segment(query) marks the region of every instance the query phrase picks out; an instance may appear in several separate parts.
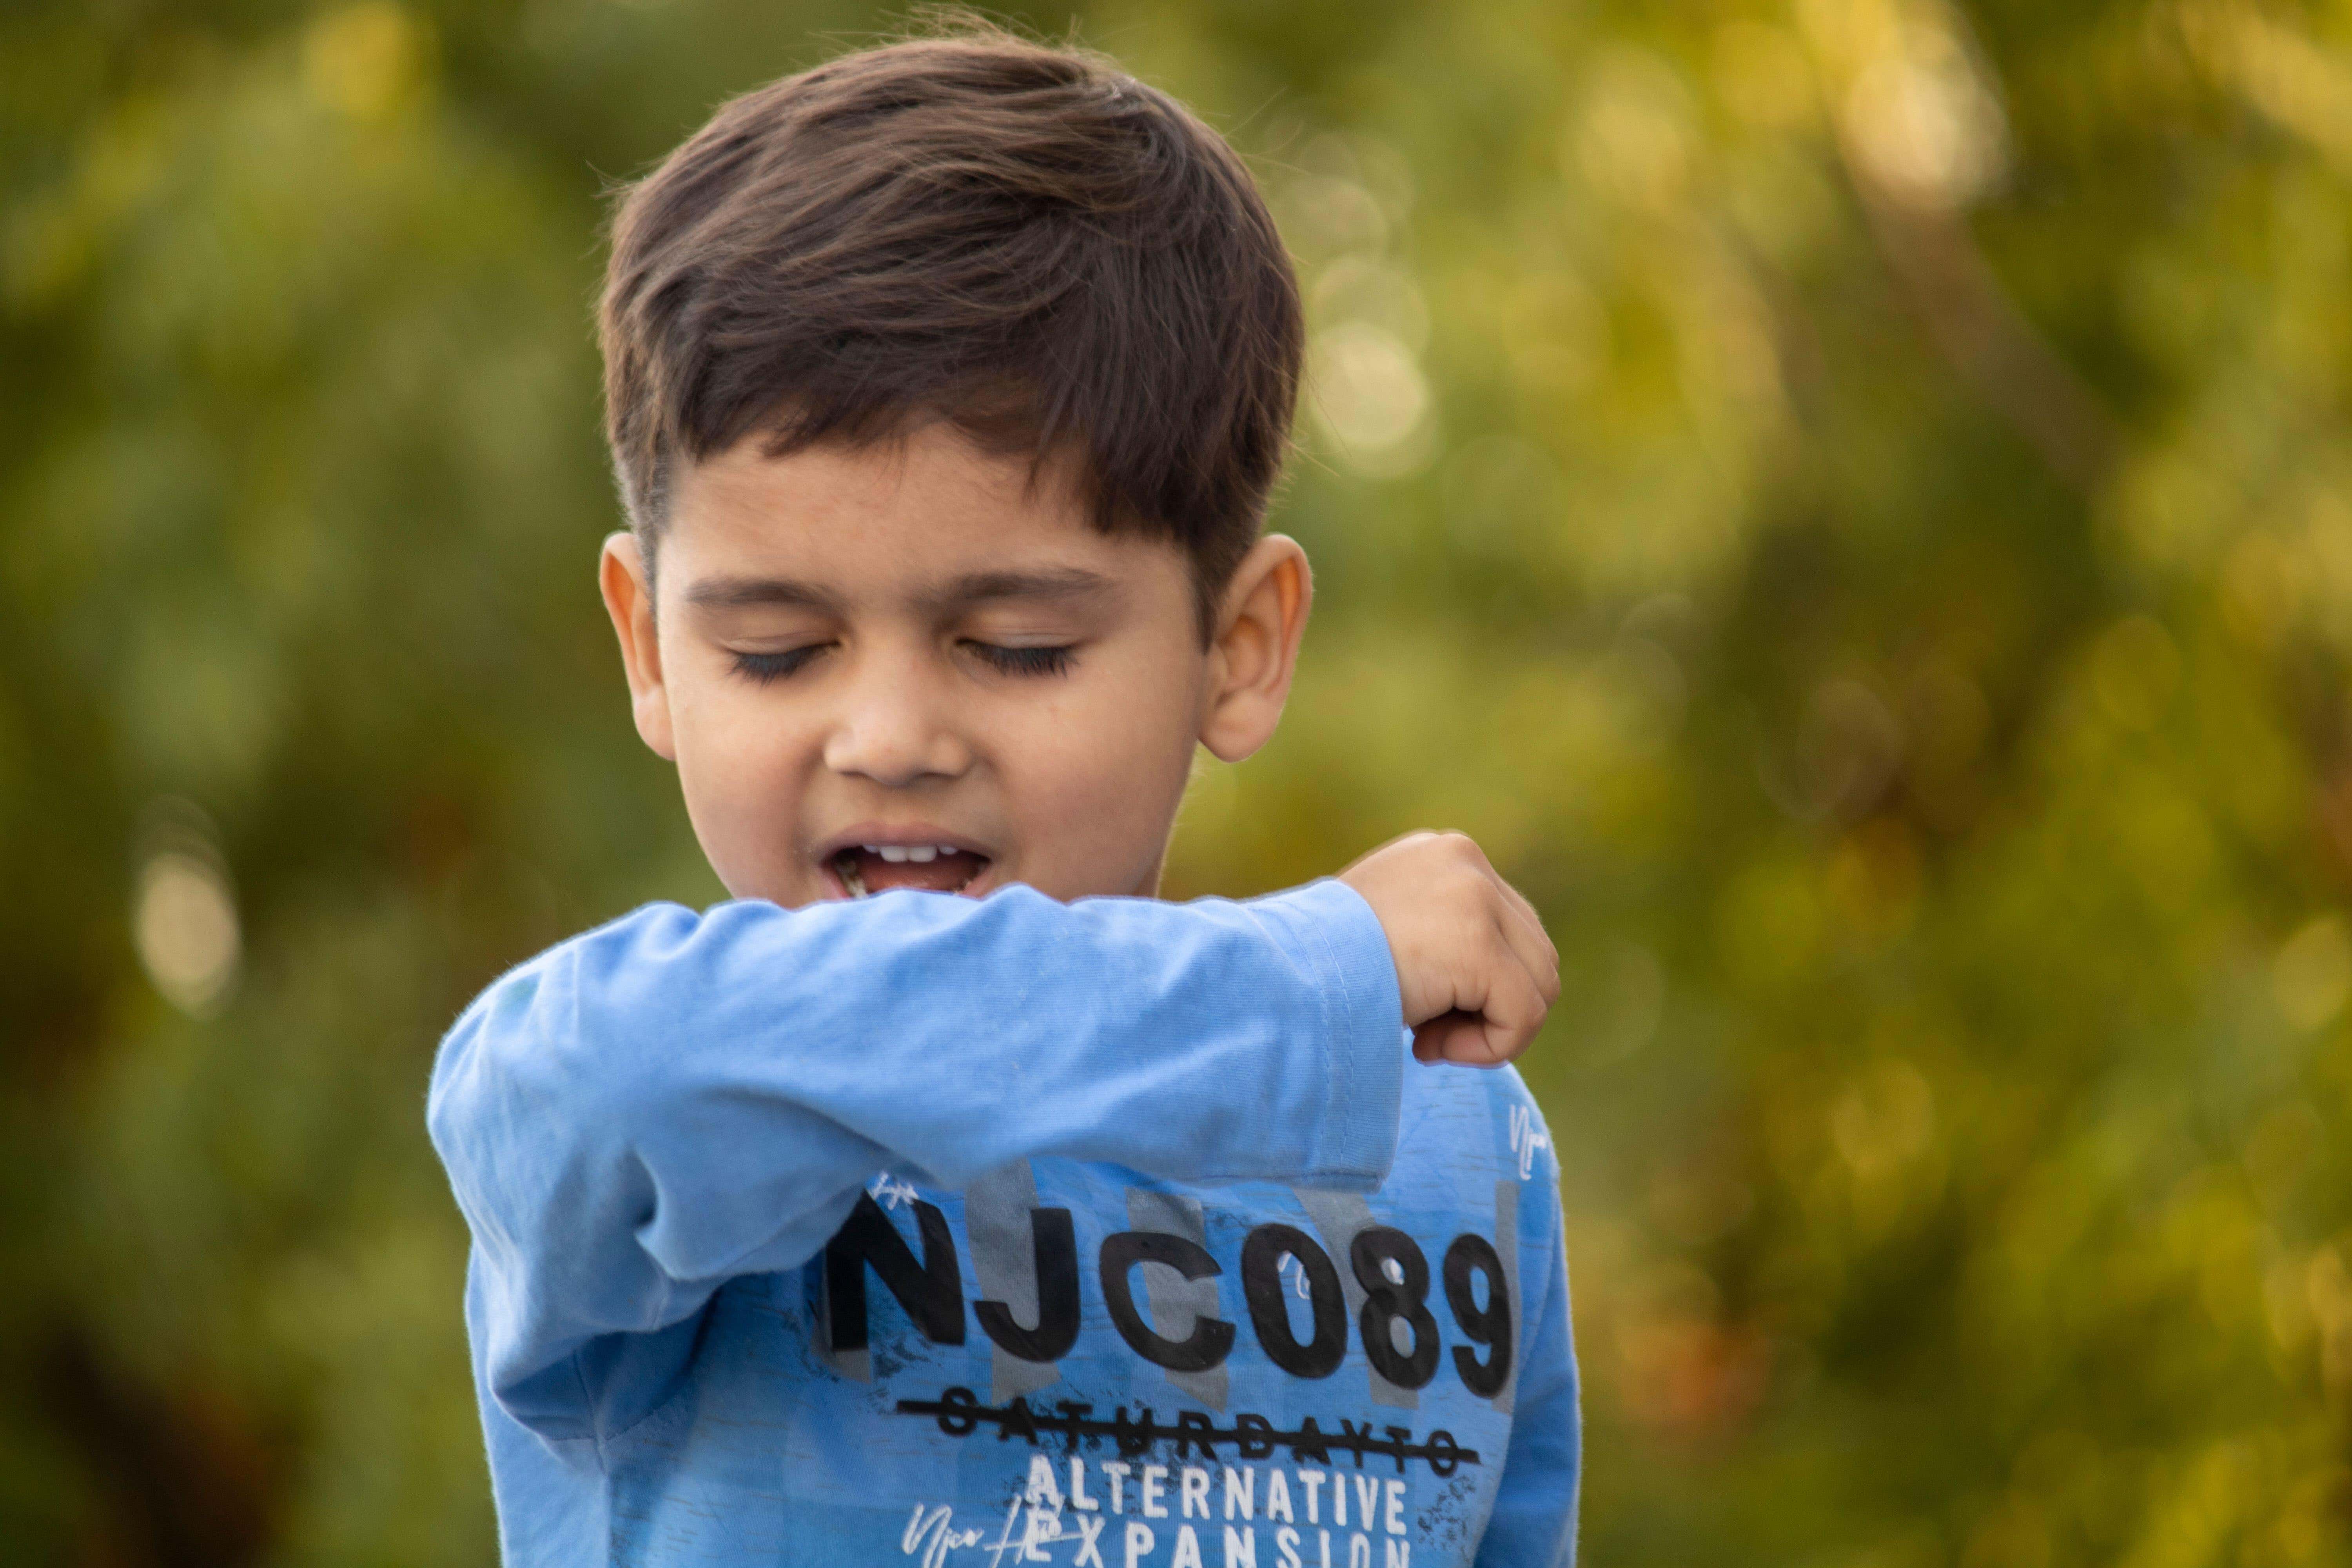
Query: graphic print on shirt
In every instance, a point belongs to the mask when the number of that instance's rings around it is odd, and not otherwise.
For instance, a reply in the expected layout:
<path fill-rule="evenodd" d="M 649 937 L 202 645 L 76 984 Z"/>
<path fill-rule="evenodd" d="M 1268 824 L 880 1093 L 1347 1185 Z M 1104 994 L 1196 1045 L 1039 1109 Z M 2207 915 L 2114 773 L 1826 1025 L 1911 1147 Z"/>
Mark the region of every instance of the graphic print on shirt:
<path fill-rule="evenodd" d="M 982 1321 L 998 1315 L 999 1333 L 992 1334 L 992 1395 L 997 1402 L 1042 1389 L 1061 1380 L 1057 1362 L 1068 1344 L 1056 1342 L 1066 1324 L 1068 1339 L 1075 1340 L 1077 1322 L 1075 1238 L 1066 1248 L 1061 1230 L 1068 1225 L 1067 1210 L 1055 1210 L 1055 1218 L 1043 1218 L 1030 1163 L 1021 1160 L 990 1173 L 965 1188 L 965 1221 L 983 1305 L 992 1310 Z M 1055 1298 L 1054 1331 L 1048 1331 L 1040 1296 L 1049 1290 Z M 1014 1340 L 1023 1353 L 1007 1349 L 1005 1340 Z"/>
<path fill-rule="evenodd" d="M 1084 1458 L 1068 1458 L 1066 1492 L 1057 1461 L 1034 1454 L 1026 1477 L 997 1520 L 986 1525 L 960 1525 L 951 1504 L 913 1504 L 899 1541 L 901 1552 L 929 1568 L 944 1568 L 953 1550 L 974 1547 L 988 1554 L 991 1568 L 1008 1563 L 1057 1562 L 1053 1550 L 1065 1542 L 1073 1547 L 1072 1568 L 1111 1568 L 1102 1554 L 1107 1544 L 1120 1552 L 1123 1568 L 1149 1560 L 1167 1535 L 1173 1568 L 1205 1568 L 1204 1551 L 1222 1549 L 1225 1565 L 1255 1568 L 1262 1529 L 1271 1532 L 1273 1568 L 1375 1568 L 1374 1542 L 1379 1542 L 1378 1568 L 1412 1568 L 1409 1488 L 1400 1479 L 1308 1468 L 1259 1469 L 1101 1462 L 1091 1473 Z M 1212 1499 L 1222 1476 L 1222 1499 Z"/>
<path fill-rule="evenodd" d="M 1164 1378 L 1177 1408 L 1155 1407 L 1138 1384 L 1108 1412 L 1082 1397 L 1032 1397 L 1061 1384 L 1084 1318 L 1082 1258 L 1071 1209 L 1040 1204 L 1031 1165 L 1016 1161 L 962 1192 L 962 1247 L 947 1211 L 887 1173 L 862 1195 L 809 1275 L 817 1354 L 840 1375 L 867 1384 L 877 1378 L 868 1320 L 877 1285 L 905 1314 L 908 1331 L 935 1345 L 965 1345 L 970 1317 L 990 1343 L 988 1394 L 957 1384 L 892 1395 L 883 1407 L 953 1439 L 1013 1444 L 1006 1459 L 1030 1453 L 1028 1473 L 1008 1469 L 1006 1513 L 982 1524 L 934 1500 L 913 1504 L 901 1549 L 939 1568 L 961 1547 L 980 1547 L 989 1563 L 1103 1563 L 1106 1541 L 1118 1563 L 1203 1563 L 1202 1550 L 1254 1568 L 1263 1525 L 1269 1568 L 1369 1568 L 1380 1540 L 1382 1568 L 1411 1562 L 1406 1516 L 1460 1490 L 1456 1473 L 1503 1458 L 1413 1415 L 1424 1389 L 1443 1375 L 1505 1417 L 1510 1414 L 1520 1312 L 1517 1181 L 1496 1182 L 1493 1228 L 1423 1240 L 1378 1220 L 1362 1196 L 1295 1189 L 1297 1224 L 1254 1210 L 1239 1247 L 1212 1251 L 1209 1212 L 1199 1198 L 1150 1187 L 1125 1189 L 1126 1230 L 1105 1234 L 1091 1252 L 1096 1333 L 1106 1317 L 1138 1378 Z M 1328 1394 L 1329 1404 L 1286 1417 L 1234 1407 L 1227 1361 L 1249 1342 L 1289 1381 Z M 1223 1477 L 1224 1539 L 1207 1539 L 1210 1486 Z M 1244 1321 L 1221 1316 L 1219 1280 L 1236 1275 Z M 968 1246 L 978 1299 L 963 1298 L 962 1247 Z"/>

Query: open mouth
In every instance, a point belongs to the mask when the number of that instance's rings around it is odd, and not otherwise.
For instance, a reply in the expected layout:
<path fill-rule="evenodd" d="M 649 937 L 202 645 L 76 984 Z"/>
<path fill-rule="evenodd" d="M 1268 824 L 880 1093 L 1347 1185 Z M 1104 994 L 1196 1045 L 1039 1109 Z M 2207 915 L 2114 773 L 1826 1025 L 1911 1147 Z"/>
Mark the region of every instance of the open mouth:
<path fill-rule="evenodd" d="M 947 845 L 863 845 L 845 847 L 831 858 L 829 865 L 850 898 L 861 898 L 898 887 L 952 893 L 962 891 L 990 865 L 989 857 Z"/>

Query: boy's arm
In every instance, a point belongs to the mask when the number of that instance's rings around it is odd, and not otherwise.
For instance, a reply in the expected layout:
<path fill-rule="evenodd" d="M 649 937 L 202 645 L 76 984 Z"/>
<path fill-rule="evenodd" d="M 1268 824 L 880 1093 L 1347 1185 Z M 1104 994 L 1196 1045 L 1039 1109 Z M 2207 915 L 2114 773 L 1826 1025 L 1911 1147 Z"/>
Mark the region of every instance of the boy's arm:
<path fill-rule="evenodd" d="M 1574 1568 L 1581 1452 L 1578 1383 L 1571 1336 L 1568 1274 L 1559 1217 L 1551 1220 L 1552 1246 L 1540 1300 L 1527 1322 L 1528 1342 L 1515 1391 L 1512 1432 L 1495 1505 L 1475 1560 L 1478 1568 Z M 1556 1169 L 1551 1191 L 1557 1193 Z"/>
<path fill-rule="evenodd" d="M 659 1405 L 689 1348 L 686 1323 L 729 1277 L 794 1268 L 820 1250 L 876 1173 L 888 1166 L 950 1189 L 1013 1159 L 1044 1154 L 1110 1161 L 1171 1180 L 1265 1179 L 1371 1190 L 1393 1158 L 1402 1066 L 1400 990 L 1382 925 L 1359 894 L 1328 880 L 1253 903 L 1096 899 L 1063 905 L 1020 886 L 975 900 L 908 892 L 790 910 L 757 900 L 724 903 L 699 916 L 677 904 L 656 904 L 551 949 L 500 978 L 466 1010 L 441 1044 L 428 1101 L 428 1125 L 475 1237 L 478 1347 L 491 1394 L 509 1413 L 550 1439 L 609 1437 Z"/>

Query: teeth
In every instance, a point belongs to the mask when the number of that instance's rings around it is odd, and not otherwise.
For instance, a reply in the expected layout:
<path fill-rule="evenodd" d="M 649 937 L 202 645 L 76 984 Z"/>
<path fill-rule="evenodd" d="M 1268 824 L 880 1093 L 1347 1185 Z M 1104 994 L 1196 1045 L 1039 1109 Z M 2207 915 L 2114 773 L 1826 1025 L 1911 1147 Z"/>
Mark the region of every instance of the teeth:
<path fill-rule="evenodd" d="M 855 898 L 871 896 L 857 870 L 857 858 L 860 851 L 887 864 L 929 864 L 940 859 L 963 856 L 968 853 L 952 845 L 886 845 L 866 844 L 845 849 L 836 856 L 835 865 L 844 885 Z M 968 884 L 971 878 L 968 875 L 964 880 Z M 984 858 L 973 854 L 972 859 Z"/>

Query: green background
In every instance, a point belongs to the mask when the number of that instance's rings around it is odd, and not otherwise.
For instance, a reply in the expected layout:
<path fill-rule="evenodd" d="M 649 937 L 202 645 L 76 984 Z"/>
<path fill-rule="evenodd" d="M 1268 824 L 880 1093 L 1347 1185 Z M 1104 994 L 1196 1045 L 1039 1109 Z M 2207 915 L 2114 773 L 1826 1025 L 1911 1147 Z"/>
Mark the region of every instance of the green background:
<path fill-rule="evenodd" d="M 1317 391 L 1276 520 L 1314 553 L 1323 595 L 1288 726 L 1260 759 L 1203 773 L 1180 831 L 1171 892 L 1252 892 L 1303 879 L 1412 826 L 1468 829 L 1546 910 L 1566 955 L 1568 993 L 1529 1061 L 1564 1166 L 1589 1431 L 1586 1562 L 1973 1568 L 2352 1563 L 2352 938 L 2341 911 L 2352 869 L 2352 10 L 2242 0 L 1107 1 L 1079 14 L 1083 37 L 1197 105 L 1260 169 L 1311 295 Z M 0 11 L 0 1558 L 20 1564 L 488 1563 L 494 1547 L 457 1306 L 464 1235 L 421 1126 L 430 1051 L 457 1009 L 506 964 L 649 898 L 717 899 L 664 766 L 635 740 L 592 566 L 615 513 L 598 439 L 592 300 L 603 189 L 646 168 L 724 98 L 893 25 L 859 5 L 720 0 L 279 3 L 18 0 Z"/>

